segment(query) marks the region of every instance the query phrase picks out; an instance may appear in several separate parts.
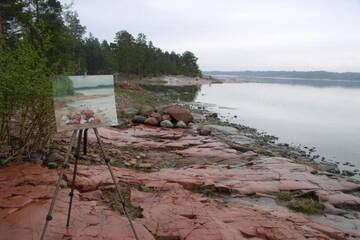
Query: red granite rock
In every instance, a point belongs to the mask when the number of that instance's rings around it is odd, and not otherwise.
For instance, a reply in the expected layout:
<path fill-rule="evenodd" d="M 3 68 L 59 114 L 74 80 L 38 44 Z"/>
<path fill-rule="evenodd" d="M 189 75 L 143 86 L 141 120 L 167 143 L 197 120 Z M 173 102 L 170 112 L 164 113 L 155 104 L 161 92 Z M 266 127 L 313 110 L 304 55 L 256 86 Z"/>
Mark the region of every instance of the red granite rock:
<path fill-rule="evenodd" d="M 191 112 L 185 108 L 177 105 L 173 105 L 163 108 L 163 112 L 166 114 L 168 114 L 173 118 L 178 121 L 183 121 L 187 124 L 193 120 L 193 118 Z"/>
<path fill-rule="evenodd" d="M 250 158 L 245 154 L 240 154 L 218 139 L 197 135 L 193 135 L 191 131 L 182 129 L 161 129 L 140 125 L 134 128 L 122 130 L 104 128 L 99 131 L 105 144 L 114 147 L 131 146 L 135 149 L 151 148 L 172 151 L 180 156 L 198 159 L 204 158 L 208 159 L 212 158 L 216 164 L 208 165 L 193 165 L 186 168 L 164 168 L 156 172 L 146 172 L 122 168 L 112 168 L 119 183 L 131 185 L 131 203 L 142 208 L 144 218 L 135 218 L 134 223 L 141 239 L 233 240 L 242 239 L 262 240 L 303 239 L 360 239 L 359 231 L 342 229 L 318 223 L 300 213 L 294 213 L 284 208 L 275 208 L 242 202 L 243 195 L 271 194 L 281 191 L 296 191 L 306 193 L 310 191 L 324 203 L 332 206 L 356 209 L 360 203 L 360 198 L 349 193 L 359 188 L 359 184 L 349 182 L 340 177 L 330 177 L 323 175 L 312 175 L 310 167 L 293 162 L 287 158 L 256 156 Z M 101 190 L 112 186 L 111 177 L 105 165 L 79 165 L 78 171 L 72 219 L 70 229 L 65 228 L 66 214 L 69 190 L 67 182 L 71 179 L 73 166 L 67 170 L 54 211 L 54 220 L 50 223 L 47 240 L 68 239 L 76 240 L 89 239 L 134 239 L 126 219 L 117 212 L 112 210 L 105 200 Z M 0 240 L 17 240 L 38 239 L 55 185 L 58 171 L 44 168 L 37 164 L 21 163 L 0 170 Z M 226 194 L 233 193 L 235 197 L 227 195 L 223 200 L 206 196 L 195 191 L 206 188 Z M 230 167 L 220 164 L 230 159 L 237 164 Z M 94 136 L 90 131 L 89 142 L 94 141 Z M 136 186 L 141 186 L 151 190 L 143 191 Z"/>

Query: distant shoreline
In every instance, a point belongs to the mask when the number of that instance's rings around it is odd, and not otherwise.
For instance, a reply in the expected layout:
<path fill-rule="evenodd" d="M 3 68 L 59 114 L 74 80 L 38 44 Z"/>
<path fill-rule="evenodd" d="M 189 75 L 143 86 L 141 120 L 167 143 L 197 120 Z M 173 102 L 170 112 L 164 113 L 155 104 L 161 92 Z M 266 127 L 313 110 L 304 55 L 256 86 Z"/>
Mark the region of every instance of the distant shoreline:
<path fill-rule="evenodd" d="M 342 73 L 322 71 L 308 71 L 310 72 L 302 71 L 203 71 L 203 74 L 207 76 L 222 76 L 226 77 L 249 78 L 263 78 L 284 79 L 317 80 L 336 80 L 347 81 L 360 82 L 360 73 L 354 72 L 346 72 Z"/>

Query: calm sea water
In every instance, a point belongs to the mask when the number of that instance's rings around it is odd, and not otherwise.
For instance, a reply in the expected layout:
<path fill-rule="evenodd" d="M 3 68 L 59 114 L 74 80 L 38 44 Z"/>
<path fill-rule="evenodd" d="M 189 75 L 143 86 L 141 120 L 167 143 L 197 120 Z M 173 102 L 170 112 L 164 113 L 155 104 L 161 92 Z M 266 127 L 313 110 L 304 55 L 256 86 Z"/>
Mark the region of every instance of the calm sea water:
<path fill-rule="evenodd" d="M 337 161 L 344 163 L 348 161 L 360 168 L 360 83 L 345 83 L 325 84 L 317 82 L 312 83 L 308 81 L 304 84 L 291 82 L 253 82 L 203 85 L 196 98 L 197 102 L 213 104 L 211 108 L 223 118 L 229 119 L 230 122 L 240 123 L 266 132 L 279 138 L 279 142 L 285 142 L 303 146 L 316 147 L 318 153 L 330 160 Z"/>

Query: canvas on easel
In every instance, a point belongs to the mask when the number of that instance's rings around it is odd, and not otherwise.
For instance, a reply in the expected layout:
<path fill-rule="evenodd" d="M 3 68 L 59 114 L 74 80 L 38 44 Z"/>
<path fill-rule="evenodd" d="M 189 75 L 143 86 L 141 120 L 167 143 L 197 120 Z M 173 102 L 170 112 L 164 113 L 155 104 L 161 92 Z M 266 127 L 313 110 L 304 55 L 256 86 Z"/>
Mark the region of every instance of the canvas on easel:
<path fill-rule="evenodd" d="M 57 131 L 62 131 L 86 128 L 90 128 L 108 126 L 113 126 L 118 124 L 116 112 L 114 85 L 113 75 L 87 75 L 85 76 L 58 76 L 54 78 L 53 83 L 54 105 L 57 129 Z"/>

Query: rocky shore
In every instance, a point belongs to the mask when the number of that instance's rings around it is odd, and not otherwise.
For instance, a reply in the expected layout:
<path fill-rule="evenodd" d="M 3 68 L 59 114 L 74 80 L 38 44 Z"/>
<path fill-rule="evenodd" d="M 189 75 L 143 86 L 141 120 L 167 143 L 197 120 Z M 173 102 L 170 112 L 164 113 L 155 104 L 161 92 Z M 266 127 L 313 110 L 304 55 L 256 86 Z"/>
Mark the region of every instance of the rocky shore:
<path fill-rule="evenodd" d="M 311 158 L 311 154 L 285 144 L 276 144 L 274 137 L 260 133 L 251 128 L 222 122 L 212 113 L 195 104 L 170 104 L 161 97 L 162 106 L 147 106 L 143 104 L 119 109 L 123 123 L 121 128 L 101 128 L 100 132 L 107 152 L 112 160 L 116 177 L 126 195 L 127 205 L 140 239 L 169 240 L 218 240 L 241 239 L 263 240 L 308 239 L 360 239 L 360 183 L 337 174 L 331 164 L 315 163 Z M 73 214 L 70 229 L 65 227 L 69 187 L 73 166 L 68 167 L 54 212 L 54 220 L 50 223 L 47 239 L 133 239 L 126 218 L 118 212 L 119 200 L 112 194 L 114 190 L 109 173 L 101 161 L 94 134 L 89 130 L 89 153 L 81 159 L 77 179 Z M 55 167 L 61 163 L 68 141 L 68 136 L 60 135 L 55 138 L 52 149 L 46 160 L 51 163 L 46 168 L 39 156 L 35 154 L 26 161 L 14 164 L 0 170 L 0 239 L 38 239 L 57 176 L 60 170 Z"/>

